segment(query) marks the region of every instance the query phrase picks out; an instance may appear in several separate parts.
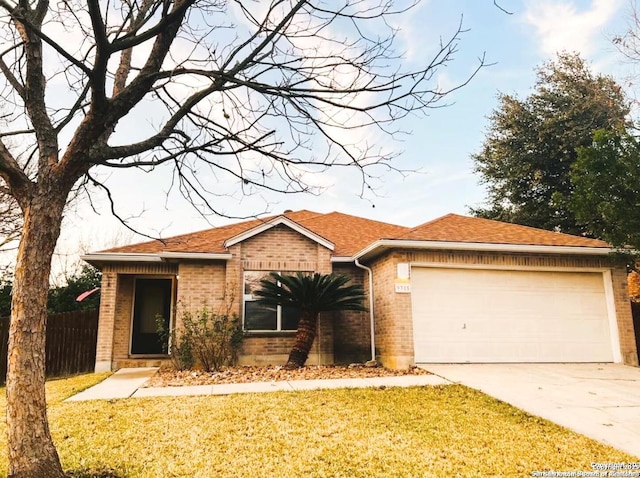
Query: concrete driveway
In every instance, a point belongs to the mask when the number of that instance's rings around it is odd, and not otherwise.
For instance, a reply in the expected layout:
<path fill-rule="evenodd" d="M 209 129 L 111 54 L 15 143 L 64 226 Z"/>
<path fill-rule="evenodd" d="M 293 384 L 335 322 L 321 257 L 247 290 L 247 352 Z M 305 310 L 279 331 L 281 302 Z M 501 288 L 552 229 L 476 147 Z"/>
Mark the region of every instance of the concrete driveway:
<path fill-rule="evenodd" d="M 445 379 L 471 387 L 515 406 L 532 414 L 542 417 L 599 441 L 640 457 L 640 368 L 631 367 L 617 364 L 435 364 L 421 366 L 427 370 Z"/>

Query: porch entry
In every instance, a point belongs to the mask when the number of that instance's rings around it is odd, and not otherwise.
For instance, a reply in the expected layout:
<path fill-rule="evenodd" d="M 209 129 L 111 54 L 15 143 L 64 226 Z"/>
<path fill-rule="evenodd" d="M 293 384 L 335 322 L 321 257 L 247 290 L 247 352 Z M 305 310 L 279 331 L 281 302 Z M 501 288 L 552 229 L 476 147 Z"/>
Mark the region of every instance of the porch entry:
<path fill-rule="evenodd" d="M 164 321 L 164 326 L 168 331 L 171 315 L 173 283 L 173 278 L 135 278 L 135 287 L 132 326 L 131 355 L 158 355 L 167 353 L 167 341 L 161 339 L 157 326 L 156 317 L 161 316 Z"/>

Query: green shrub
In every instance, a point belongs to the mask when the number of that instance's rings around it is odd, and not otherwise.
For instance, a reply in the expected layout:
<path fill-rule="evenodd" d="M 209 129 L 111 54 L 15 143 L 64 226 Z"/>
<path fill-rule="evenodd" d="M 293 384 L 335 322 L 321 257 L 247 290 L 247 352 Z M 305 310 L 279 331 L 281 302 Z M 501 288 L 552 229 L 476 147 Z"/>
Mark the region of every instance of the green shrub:
<path fill-rule="evenodd" d="M 226 365 L 234 365 L 237 361 L 237 355 L 242 339 L 242 333 L 240 321 L 236 314 L 215 314 L 205 307 L 193 313 L 185 312 L 182 316 L 184 337 L 188 339 L 195 358 L 199 366 L 205 371 L 215 371 Z"/>
<path fill-rule="evenodd" d="M 180 315 L 181 325 L 179 330 L 166 331 L 162 317 L 157 318 L 158 330 L 165 344 L 169 338 L 171 343 L 170 356 L 174 367 L 179 370 L 192 369 L 196 364 L 204 371 L 217 371 L 223 366 L 235 364 L 242 339 L 241 323 L 237 314 L 223 313 L 219 314 L 211 312 L 206 306 L 194 312 L 182 311 Z"/>
<path fill-rule="evenodd" d="M 177 333 L 175 329 L 170 330 L 164 325 L 168 322 L 159 314 L 156 318 L 157 329 L 164 348 L 163 352 L 167 353 L 168 344 L 171 343 L 170 357 L 173 365 L 176 370 L 185 370 L 192 369 L 196 365 L 190 338 L 185 333 Z"/>

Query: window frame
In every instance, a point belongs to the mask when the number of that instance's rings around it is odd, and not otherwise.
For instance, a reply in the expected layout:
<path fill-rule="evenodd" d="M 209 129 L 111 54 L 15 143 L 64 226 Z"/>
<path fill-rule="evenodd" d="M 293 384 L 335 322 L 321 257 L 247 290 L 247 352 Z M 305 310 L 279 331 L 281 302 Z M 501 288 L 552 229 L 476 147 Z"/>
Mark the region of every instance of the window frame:
<path fill-rule="evenodd" d="M 246 329 L 246 302 L 255 302 L 259 299 L 253 298 L 252 294 L 246 294 L 246 279 L 247 273 L 261 274 L 261 278 L 267 277 L 273 272 L 280 274 L 289 274 L 297 272 L 268 271 L 260 270 L 247 270 L 243 270 L 243 286 L 242 290 L 243 294 L 242 309 L 242 329 L 245 334 L 266 334 L 270 333 L 285 334 L 293 334 L 297 332 L 297 329 L 282 329 L 282 319 L 283 305 L 277 305 L 275 310 L 276 316 L 276 329 Z M 278 286 L 282 286 L 279 282 Z"/>

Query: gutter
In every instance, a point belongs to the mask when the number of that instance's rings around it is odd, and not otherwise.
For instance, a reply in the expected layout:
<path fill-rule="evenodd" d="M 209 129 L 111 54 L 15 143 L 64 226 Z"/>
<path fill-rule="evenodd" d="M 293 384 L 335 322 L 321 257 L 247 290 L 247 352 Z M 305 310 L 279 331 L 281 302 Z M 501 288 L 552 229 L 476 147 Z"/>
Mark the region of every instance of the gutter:
<path fill-rule="evenodd" d="M 80 258 L 87 262 L 91 262 L 93 261 L 100 262 L 162 262 L 162 259 L 156 254 L 125 253 L 93 253 L 91 254 L 81 255 Z"/>
<path fill-rule="evenodd" d="M 451 242 L 443 241 L 382 239 L 374 242 L 354 255 L 355 258 L 362 258 L 375 253 L 380 249 L 391 248 L 418 249 L 433 250 L 458 250 L 504 252 L 533 253 L 556 254 L 579 255 L 607 255 L 615 250 L 609 247 L 558 246 L 546 245 L 524 245 L 514 244 Z"/>
<path fill-rule="evenodd" d="M 172 259 L 213 260 L 229 260 L 233 258 L 232 254 L 228 253 L 200 253 L 178 252 L 162 252 L 158 254 L 160 258 L 164 260 L 168 259 Z"/>
<path fill-rule="evenodd" d="M 375 345 L 375 330 L 374 307 L 373 280 L 373 274 L 372 269 L 368 267 L 363 265 L 359 262 L 358 258 L 355 258 L 354 263 L 357 267 L 364 270 L 368 272 L 369 286 L 369 305 L 370 323 L 371 345 L 371 362 L 376 362 Z"/>
<path fill-rule="evenodd" d="M 144 263 L 160 263 L 178 259 L 189 260 L 228 260 L 232 259 L 232 254 L 228 253 L 199 253 L 177 252 L 161 252 L 159 253 L 92 253 L 80 256 L 81 259 L 90 263 L 106 263 L 121 262 Z"/>

